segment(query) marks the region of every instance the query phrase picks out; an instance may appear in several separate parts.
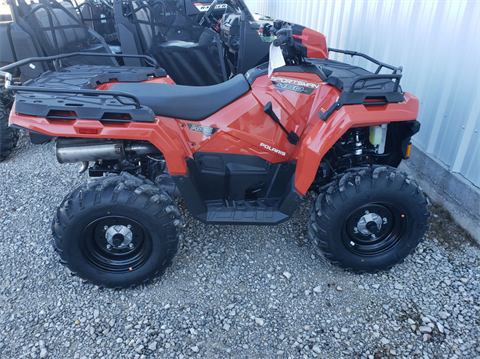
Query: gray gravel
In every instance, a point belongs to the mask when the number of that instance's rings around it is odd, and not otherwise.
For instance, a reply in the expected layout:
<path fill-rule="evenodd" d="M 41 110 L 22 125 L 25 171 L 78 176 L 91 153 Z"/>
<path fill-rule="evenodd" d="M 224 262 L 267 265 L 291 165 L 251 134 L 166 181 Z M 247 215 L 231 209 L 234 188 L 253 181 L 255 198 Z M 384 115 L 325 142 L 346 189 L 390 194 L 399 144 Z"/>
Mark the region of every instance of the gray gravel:
<path fill-rule="evenodd" d="M 56 206 L 67 193 L 85 179 L 76 175 L 77 165 L 61 165 L 56 162 L 53 143 L 33 147 L 23 135 L 18 148 L 10 159 L 0 165 L 0 276 L 0 358 L 7 358 L 340 358 L 480 358 L 480 251 L 440 208 L 433 207 L 432 228 L 415 254 L 389 272 L 372 275 L 353 275 L 336 268 L 317 256 L 309 240 L 307 226 L 311 196 L 305 200 L 293 219 L 277 227 L 206 226 L 192 219 L 181 203 L 185 224 L 185 236 L 173 265 L 162 278 L 149 285 L 131 290 L 105 290 L 86 284 L 68 274 L 51 247 L 50 223 Z"/>

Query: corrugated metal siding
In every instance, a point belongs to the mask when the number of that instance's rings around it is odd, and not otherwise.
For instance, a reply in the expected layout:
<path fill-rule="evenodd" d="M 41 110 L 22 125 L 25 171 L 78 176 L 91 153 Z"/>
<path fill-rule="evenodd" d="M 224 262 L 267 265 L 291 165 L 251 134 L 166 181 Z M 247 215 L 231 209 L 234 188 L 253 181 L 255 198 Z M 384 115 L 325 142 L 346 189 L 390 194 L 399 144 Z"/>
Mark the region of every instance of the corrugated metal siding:
<path fill-rule="evenodd" d="M 307 26 L 324 34 L 329 47 L 360 51 L 387 63 L 404 66 L 403 89 L 417 96 L 421 100 L 419 120 L 422 124 L 421 132 L 415 136 L 415 141 L 429 153 L 434 155 L 448 166 L 451 171 L 460 173 L 480 188 L 480 0 L 427 0 L 419 1 L 397 0 L 380 1 L 370 0 L 289 0 L 246 0 L 251 11 Z M 341 56 L 331 58 L 343 61 L 351 61 Z M 364 66 L 363 61 L 357 61 L 358 65 Z"/>

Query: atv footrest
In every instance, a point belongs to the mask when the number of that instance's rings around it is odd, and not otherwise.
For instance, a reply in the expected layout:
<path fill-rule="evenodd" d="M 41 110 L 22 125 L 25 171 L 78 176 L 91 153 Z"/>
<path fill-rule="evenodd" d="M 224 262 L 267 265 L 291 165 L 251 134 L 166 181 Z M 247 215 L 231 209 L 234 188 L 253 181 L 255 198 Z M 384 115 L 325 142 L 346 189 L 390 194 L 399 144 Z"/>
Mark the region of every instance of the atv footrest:
<path fill-rule="evenodd" d="M 207 201 L 206 203 L 208 211 L 207 214 L 207 222 L 210 223 L 235 224 L 275 224 L 286 220 L 288 216 L 278 211 L 281 198 L 277 199 L 242 201 L 227 201 L 221 200 Z"/>

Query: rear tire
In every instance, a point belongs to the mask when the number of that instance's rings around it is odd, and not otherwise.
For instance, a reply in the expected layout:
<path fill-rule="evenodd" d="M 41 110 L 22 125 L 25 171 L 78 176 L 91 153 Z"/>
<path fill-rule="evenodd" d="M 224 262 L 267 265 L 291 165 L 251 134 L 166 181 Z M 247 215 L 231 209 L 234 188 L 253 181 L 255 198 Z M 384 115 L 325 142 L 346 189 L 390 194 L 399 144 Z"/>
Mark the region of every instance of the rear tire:
<path fill-rule="evenodd" d="M 113 175 L 81 185 L 65 198 L 58 208 L 52 224 L 53 244 L 62 261 L 74 274 L 89 282 L 100 286 L 117 288 L 130 287 L 146 283 L 152 279 L 162 275 L 176 254 L 182 225 L 180 212 L 168 194 L 147 180 L 125 173 L 120 175 Z"/>
<path fill-rule="evenodd" d="M 323 192 L 318 195 L 312 213 L 309 231 L 318 248 L 330 262 L 347 270 L 357 273 L 369 272 L 371 273 L 390 268 L 414 251 L 428 228 L 427 224 L 430 213 L 427 209 L 428 203 L 421 190 L 406 174 L 391 167 L 376 167 L 363 169 L 351 170 L 335 181 Z"/>
<path fill-rule="evenodd" d="M 18 130 L 10 127 L 8 127 L 8 123 L 10 111 L 12 103 L 12 95 L 7 91 L 2 86 L 0 96 L 0 158 L 0 162 L 6 159 L 10 154 L 16 146 L 18 141 L 19 135 Z"/>

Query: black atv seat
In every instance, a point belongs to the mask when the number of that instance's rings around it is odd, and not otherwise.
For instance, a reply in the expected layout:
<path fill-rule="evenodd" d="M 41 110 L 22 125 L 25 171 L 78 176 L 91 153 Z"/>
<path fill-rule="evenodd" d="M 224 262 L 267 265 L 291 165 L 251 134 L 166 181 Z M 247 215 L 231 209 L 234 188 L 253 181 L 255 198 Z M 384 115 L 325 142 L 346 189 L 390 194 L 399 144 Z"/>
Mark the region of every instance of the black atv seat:
<path fill-rule="evenodd" d="M 169 117 L 193 121 L 200 121 L 212 115 L 248 92 L 251 88 L 243 75 L 239 74 L 230 80 L 216 85 L 208 86 L 188 86 L 164 84 L 152 83 L 138 83 L 118 84 L 111 87 L 111 91 L 123 92 L 131 94 L 135 96 L 139 99 L 141 105 L 151 108 L 157 116 Z"/>

